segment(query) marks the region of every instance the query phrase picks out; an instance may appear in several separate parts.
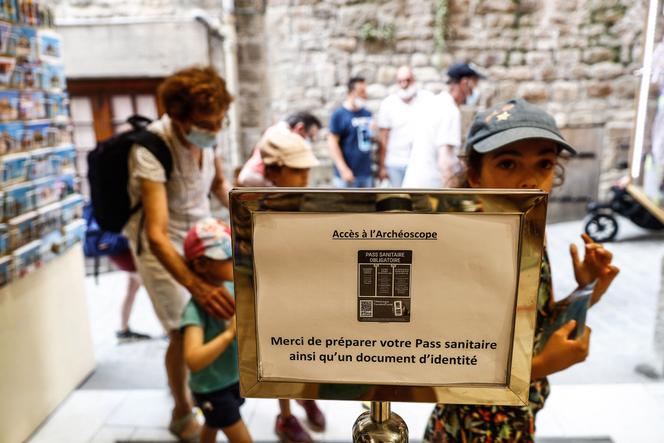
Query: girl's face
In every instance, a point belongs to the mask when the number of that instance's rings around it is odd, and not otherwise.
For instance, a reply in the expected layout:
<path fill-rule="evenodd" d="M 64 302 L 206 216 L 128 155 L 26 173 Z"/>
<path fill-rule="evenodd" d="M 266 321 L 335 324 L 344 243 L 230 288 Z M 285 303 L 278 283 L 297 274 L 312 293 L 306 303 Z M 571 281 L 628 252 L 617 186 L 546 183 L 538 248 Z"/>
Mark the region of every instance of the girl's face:
<path fill-rule="evenodd" d="M 481 171 L 468 171 L 468 181 L 473 188 L 502 188 L 525 189 L 541 189 L 547 192 L 551 192 L 555 176 L 554 170 L 557 160 L 558 147 L 554 141 L 543 139 L 527 139 L 512 143 L 482 156 Z"/>
<path fill-rule="evenodd" d="M 221 286 L 224 281 L 233 281 L 233 264 L 231 259 L 223 260 L 217 260 L 204 257 L 200 257 L 193 262 L 194 271 L 205 280 L 209 283 L 214 285 Z"/>

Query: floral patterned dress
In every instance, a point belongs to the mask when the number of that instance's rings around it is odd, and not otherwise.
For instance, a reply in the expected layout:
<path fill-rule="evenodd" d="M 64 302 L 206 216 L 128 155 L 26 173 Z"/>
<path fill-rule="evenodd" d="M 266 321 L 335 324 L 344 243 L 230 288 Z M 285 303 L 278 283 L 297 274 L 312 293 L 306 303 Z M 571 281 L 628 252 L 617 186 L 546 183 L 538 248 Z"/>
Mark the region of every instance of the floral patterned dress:
<path fill-rule="evenodd" d="M 529 405 L 521 407 L 505 406 L 459 405 L 440 404 L 435 407 L 428 422 L 424 437 L 424 442 L 441 443 L 461 442 L 466 443 L 505 443 L 509 442 L 534 443 L 535 415 L 543 407 L 550 390 L 548 380 L 544 378 L 531 382 L 529 393 Z M 538 294 L 536 327 L 534 343 L 534 354 L 539 353 L 544 345 L 541 340 L 545 322 L 553 313 L 552 283 L 549 260 L 545 249 L 543 254 Z"/>

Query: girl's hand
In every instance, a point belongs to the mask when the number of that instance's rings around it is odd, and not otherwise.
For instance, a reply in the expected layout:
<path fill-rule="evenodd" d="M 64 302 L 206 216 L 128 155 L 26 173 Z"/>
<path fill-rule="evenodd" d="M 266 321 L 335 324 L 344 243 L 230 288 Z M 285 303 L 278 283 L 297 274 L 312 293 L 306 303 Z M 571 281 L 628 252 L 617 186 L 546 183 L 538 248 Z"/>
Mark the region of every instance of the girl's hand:
<path fill-rule="evenodd" d="M 570 244 L 570 252 L 574 270 L 574 274 L 577 282 L 580 287 L 586 286 L 600 276 L 603 268 L 607 267 L 611 263 L 612 257 L 612 253 L 604 248 L 601 244 L 596 243 L 585 233 L 581 235 L 585 244 L 584 259 L 580 261 L 578 250 L 575 244 Z"/>
<path fill-rule="evenodd" d="M 534 357 L 533 362 L 532 379 L 542 378 L 553 373 L 558 372 L 583 361 L 587 358 L 589 351 L 590 328 L 586 327 L 583 336 L 577 339 L 568 339 L 569 336 L 576 327 L 576 321 L 572 320 L 562 326 L 550 336 L 541 353 Z"/>
<path fill-rule="evenodd" d="M 597 282 L 591 300 L 591 305 L 596 303 L 606 291 L 619 272 L 619 268 L 611 264 L 613 256 L 611 252 L 607 250 L 600 244 L 593 242 L 591 238 L 586 234 L 581 234 L 585 244 L 585 249 L 583 261 L 580 260 L 578 250 L 575 244 L 570 245 L 570 252 L 573 264 L 575 277 L 579 287 L 585 286 L 597 279 Z"/>
<path fill-rule="evenodd" d="M 603 273 L 597 278 L 597 282 L 593 291 L 590 302 L 591 306 L 598 302 L 611 284 L 620 271 L 619 268 L 613 265 L 608 265 L 603 271 Z"/>

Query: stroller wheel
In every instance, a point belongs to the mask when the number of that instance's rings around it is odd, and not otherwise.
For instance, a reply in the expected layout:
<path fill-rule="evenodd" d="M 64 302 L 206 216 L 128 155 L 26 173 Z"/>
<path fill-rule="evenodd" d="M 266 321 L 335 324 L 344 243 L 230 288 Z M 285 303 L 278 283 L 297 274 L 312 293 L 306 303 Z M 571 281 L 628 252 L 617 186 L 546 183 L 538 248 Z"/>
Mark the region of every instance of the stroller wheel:
<path fill-rule="evenodd" d="M 614 216 L 608 214 L 594 213 L 585 225 L 585 232 L 596 242 L 606 242 L 611 241 L 616 237 L 618 230 L 618 223 Z"/>

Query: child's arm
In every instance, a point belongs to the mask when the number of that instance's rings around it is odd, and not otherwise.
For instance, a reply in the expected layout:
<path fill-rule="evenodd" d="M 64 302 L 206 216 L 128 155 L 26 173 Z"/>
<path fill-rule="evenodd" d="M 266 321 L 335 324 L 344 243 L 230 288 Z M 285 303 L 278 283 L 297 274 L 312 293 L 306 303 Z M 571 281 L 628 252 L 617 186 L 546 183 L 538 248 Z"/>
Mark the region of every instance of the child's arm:
<path fill-rule="evenodd" d="M 571 254 L 575 277 L 579 287 L 583 287 L 591 283 L 592 281 L 597 280 L 592 296 L 590 304 L 591 306 L 599 301 L 619 272 L 619 268 L 611 264 L 613 256 L 611 252 L 607 250 L 600 244 L 593 242 L 591 238 L 586 234 L 581 234 L 585 244 L 584 258 L 580 261 L 578 250 L 575 244 L 570 245 L 570 254 Z"/>
<path fill-rule="evenodd" d="M 221 354 L 225 351 L 235 338 L 236 332 L 236 321 L 234 315 L 229 322 L 227 329 L 212 340 L 204 344 L 204 333 L 202 327 L 195 325 L 190 325 L 185 328 L 184 335 L 184 355 L 185 361 L 189 369 L 193 372 L 197 372 L 208 366 Z"/>
<path fill-rule="evenodd" d="M 590 328 L 586 327 L 584 334 L 581 338 L 575 339 L 568 339 L 569 336 L 576 326 L 576 321 L 572 320 L 561 327 L 551 335 L 541 352 L 533 357 L 532 361 L 531 380 L 539 379 L 560 371 L 585 360 L 588 354 L 589 350 Z"/>

